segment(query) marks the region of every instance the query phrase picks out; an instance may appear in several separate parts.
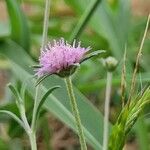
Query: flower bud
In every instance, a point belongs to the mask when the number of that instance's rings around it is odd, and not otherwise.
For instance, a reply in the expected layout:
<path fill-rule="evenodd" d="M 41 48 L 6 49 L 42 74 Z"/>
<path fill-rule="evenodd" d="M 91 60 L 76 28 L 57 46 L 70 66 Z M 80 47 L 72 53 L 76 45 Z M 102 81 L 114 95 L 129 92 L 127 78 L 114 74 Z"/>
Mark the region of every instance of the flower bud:
<path fill-rule="evenodd" d="M 103 59 L 103 64 L 106 69 L 110 72 L 113 72 L 116 68 L 118 64 L 118 61 L 113 57 L 110 56 L 105 59 Z"/>

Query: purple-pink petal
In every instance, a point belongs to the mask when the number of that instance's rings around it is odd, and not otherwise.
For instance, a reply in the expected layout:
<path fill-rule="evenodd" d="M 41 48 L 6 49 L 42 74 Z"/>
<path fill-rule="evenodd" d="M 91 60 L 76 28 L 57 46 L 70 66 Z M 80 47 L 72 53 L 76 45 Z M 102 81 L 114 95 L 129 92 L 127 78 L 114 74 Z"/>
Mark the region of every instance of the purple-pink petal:
<path fill-rule="evenodd" d="M 51 74 L 58 73 L 64 69 L 66 69 L 70 66 L 74 64 L 80 63 L 80 62 L 84 56 L 87 51 L 91 49 L 89 48 L 82 48 L 79 42 L 77 46 L 75 46 L 76 42 L 74 40 L 73 46 L 64 41 L 64 39 L 62 38 L 58 41 L 53 40 L 53 44 L 49 43 L 48 43 L 42 51 L 39 59 L 41 68 L 40 67 L 37 71 L 37 75 L 40 76 L 42 76 L 46 74 Z"/>

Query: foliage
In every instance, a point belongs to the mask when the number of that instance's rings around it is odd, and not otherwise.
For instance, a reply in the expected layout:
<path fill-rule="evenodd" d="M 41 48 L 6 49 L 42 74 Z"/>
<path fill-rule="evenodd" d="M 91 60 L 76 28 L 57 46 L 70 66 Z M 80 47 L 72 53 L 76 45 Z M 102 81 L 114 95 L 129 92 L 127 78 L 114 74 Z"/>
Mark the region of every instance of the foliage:
<path fill-rule="evenodd" d="M 131 104 L 129 105 L 127 104 L 122 110 L 118 118 L 116 123 L 113 127 L 111 136 L 110 137 L 109 146 L 109 150 L 119 150 L 123 149 L 127 135 L 137 120 L 139 116 L 142 112 L 144 107 L 149 103 L 150 103 L 150 88 L 148 87 L 142 94 L 141 96 L 140 93 L 137 97 L 133 98 Z"/>

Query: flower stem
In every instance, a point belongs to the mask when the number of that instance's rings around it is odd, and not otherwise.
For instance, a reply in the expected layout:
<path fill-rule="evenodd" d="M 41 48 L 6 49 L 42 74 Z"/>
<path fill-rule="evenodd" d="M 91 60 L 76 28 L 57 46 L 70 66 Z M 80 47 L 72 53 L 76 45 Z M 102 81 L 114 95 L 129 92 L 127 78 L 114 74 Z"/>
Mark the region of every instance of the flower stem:
<path fill-rule="evenodd" d="M 70 103 L 75 119 L 78 132 L 79 140 L 80 140 L 81 150 L 87 150 L 87 148 L 84 135 L 81 123 L 81 121 L 77 105 L 73 90 L 72 84 L 71 77 L 67 77 L 66 79 L 65 77 L 65 81 L 68 93 L 70 99 Z"/>
<path fill-rule="evenodd" d="M 103 150 L 107 150 L 108 148 L 108 138 L 109 124 L 109 109 L 110 99 L 111 91 L 112 77 L 112 72 L 107 72 L 107 82 L 106 86 L 105 101 L 104 116 L 104 125 L 103 140 Z"/>
<path fill-rule="evenodd" d="M 32 131 L 29 135 L 30 142 L 31 146 L 31 150 L 37 150 L 36 137 L 35 133 L 33 132 Z"/>
<path fill-rule="evenodd" d="M 43 50 L 45 44 L 47 41 L 48 24 L 49 17 L 50 11 L 50 2 L 51 2 L 50 0 L 46 0 L 45 5 L 44 21 L 43 25 L 43 29 L 42 42 L 42 46 L 41 46 Z M 37 112 L 37 108 L 39 104 L 39 96 L 38 92 L 39 94 L 40 85 L 37 85 L 36 87 L 35 96 L 34 105 L 33 112 L 32 123 L 31 127 L 34 132 L 36 129 L 35 130 L 36 126 L 36 122 L 37 116 L 36 118 Z"/>

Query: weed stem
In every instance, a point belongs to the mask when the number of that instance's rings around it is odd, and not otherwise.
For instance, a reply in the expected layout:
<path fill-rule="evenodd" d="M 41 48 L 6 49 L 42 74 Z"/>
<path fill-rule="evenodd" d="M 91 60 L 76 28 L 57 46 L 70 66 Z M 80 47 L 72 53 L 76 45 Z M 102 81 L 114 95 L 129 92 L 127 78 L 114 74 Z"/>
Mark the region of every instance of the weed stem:
<path fill-rule="evenodd" d="M 112 72 L 107 72 L 107 82 L 106 86 L 105 101 L 104 116 L 104 125 L 103 140 L 103 150 L 107 150 L 108 148 L 108 138 L 109 124 L 109 113 L 110 109 L 109 111 L 110 99 L 111 92 L 112 78 Z"/>
<path fill-rule="evenodd" d="M 73 113 L 73 114 L 75 118 L 77 128 L 78 132 L 79 140 L 80 140 L 81 150 L 87 150 L 87 148 L 84 135 L 83 131 L 80 117 L 79 112 L 76 101 L 73 90 L 72 84 L 71 77 L 67 77 L 65 80 L 66 85 L 68 93 L 70 99 L 70 103 Z"/>

